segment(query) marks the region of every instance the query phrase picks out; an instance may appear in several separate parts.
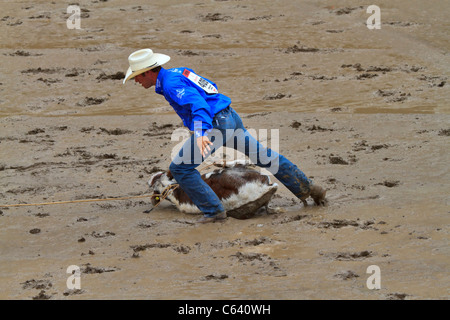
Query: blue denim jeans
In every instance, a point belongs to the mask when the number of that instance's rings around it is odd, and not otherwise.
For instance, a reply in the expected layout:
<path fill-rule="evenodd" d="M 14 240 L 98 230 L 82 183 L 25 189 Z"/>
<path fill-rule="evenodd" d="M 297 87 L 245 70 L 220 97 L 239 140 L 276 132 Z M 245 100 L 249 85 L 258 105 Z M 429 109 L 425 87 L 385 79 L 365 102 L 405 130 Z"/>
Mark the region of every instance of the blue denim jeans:
<path fill-rule="evenodd" d="M 280 154 L 264 146 L 257 140 L 245 129 L 242 121 L 238 114 L 229 106 L 215 115 L 213 119 L 213 128 L 208 136 L 213 144 L 210 152 L 203 158 L 197 145 L 195 135 L 192 135 L 184 144 L 170 165 L 169 169 L 177 182 L 197 207 L 203 212 L 205 216 L 211 217 L 225 210 L 219 198 L 209 186 L 203 181 L 200 174 L 196 168 L 212 153 L 219 148 L 223 146 L 237 150 L 244 153 L 255 164 L 268 170 L 296 196 L 300 198 L 309 194 L 312 183 L 298 167 Z"/>

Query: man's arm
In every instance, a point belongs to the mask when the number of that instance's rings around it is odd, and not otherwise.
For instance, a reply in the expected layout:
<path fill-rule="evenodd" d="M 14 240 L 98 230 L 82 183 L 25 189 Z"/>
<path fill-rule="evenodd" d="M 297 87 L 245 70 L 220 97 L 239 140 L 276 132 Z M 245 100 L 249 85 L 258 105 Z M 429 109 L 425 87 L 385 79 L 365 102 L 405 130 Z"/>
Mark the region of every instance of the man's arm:
<path fill-rule="evenodd" d="M 194 131 L 195 136 L 197 140 L 197 145 L 204 157 L 209 151 L 210 153 L 212 143 L 206 135 L 208 130 L 213 128 L 212 123 L 213 115 L 210 107 L 202 96 L 193 88 L 189 86 L 177 86 L 170 89 L 170 94 L 173 100 L 179 105 L 184 108 L 189 108 L 192 116 L 192 127 L 188 128 Z"/>

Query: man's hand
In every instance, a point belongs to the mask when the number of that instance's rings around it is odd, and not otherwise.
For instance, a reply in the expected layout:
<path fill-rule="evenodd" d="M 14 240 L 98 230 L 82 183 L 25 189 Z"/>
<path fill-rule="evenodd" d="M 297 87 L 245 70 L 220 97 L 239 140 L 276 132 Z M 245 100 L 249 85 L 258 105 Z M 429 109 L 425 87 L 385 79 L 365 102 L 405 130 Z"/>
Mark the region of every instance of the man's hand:
<path fill-rule="evenodd" d="M 213 144 L 209 139 L 207 136 L 202 136 L 197 138 L 197 145 L 200 150 L 203 157 L 205 157 L 207 153 L 209 153 L 211 150 L 210 144 L 211 145 Z"/>

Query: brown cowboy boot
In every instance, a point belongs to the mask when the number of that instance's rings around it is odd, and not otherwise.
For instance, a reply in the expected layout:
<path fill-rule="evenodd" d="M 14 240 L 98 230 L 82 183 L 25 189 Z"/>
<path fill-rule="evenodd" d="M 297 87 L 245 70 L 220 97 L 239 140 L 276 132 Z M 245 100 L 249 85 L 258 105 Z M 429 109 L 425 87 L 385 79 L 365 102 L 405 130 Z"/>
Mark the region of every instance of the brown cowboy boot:
<path fill-rule="evenodd" d="M 197 223 L 207 223 L 224 220 L 227 218 L 227 213 L 224 211 L 220 213 L 215 215 L 216 216 L 210 217 L 204 216 L 198 220 L 197 219 Z"/>
<path fill-rule="evenodd" d="M 325 205 L 326 201 L 325 197 L 326 195 L 326 190 L 321 187 L 316 185 L 312 185 L 309 194 L 307 194 L 299 199 L 303 202 L 304 206 L 307 206 L 307 202 L 306 199 L 310 196 L 314 201 L 316 205 Z"/>

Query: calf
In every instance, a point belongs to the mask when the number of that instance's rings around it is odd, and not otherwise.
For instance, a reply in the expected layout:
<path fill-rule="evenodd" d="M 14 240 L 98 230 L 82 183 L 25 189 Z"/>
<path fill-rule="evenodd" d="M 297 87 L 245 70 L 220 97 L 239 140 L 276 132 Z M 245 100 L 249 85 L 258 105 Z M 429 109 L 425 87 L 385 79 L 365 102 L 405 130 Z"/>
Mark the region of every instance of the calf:
<path fill-rule="evenodd" d="M 233 163 L 230 167 L 224 167 L 202 175 L 202 179 L 206 182 L 217 195 L 222 202 L 227 213 L 227 215 L 238 219 L 247 219 L 252 217 L 263 206 L 268 210 L 268 204 L 278 187 L 276 183 L 271 184 L 269 176 L 264 175 L 247 165 L 237 164 Z M 170 171 L 154 173 L 148 182 L 150 187 L 154 192 L 152 199 L 152 204 L 155 205 L 161 201 L 160 195 L 167 191 L 169 186 L 177 184 Z M 182 189 L 178 187 L 169 193 L 166 199 L 173 203 L 181 212 L 190 213 L 201 213 L 197 206 L 196 206 Z"/>

